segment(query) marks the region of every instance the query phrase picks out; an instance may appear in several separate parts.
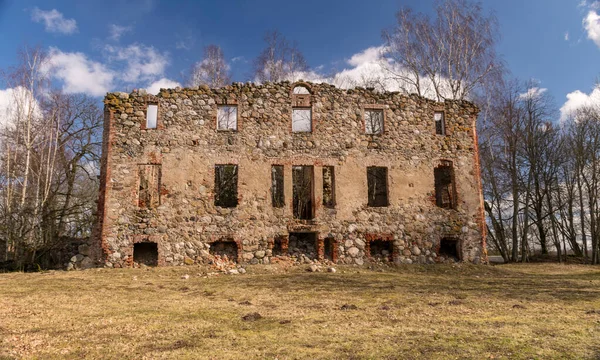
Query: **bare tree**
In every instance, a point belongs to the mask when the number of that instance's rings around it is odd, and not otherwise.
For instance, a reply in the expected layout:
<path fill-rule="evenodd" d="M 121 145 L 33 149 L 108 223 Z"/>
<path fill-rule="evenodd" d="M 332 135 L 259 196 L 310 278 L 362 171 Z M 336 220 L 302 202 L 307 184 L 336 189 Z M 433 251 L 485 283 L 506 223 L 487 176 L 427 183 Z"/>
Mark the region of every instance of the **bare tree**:
<path fill-rule="evenodd" d="M 383 37 L 386 47 L 383 55 L 392 62 L 383 62 L 391 77 L 398 81 L 399 86 L 409 92 L 414 92 L 425 97 L 428 91 L 433 91 L 438 100 L 447 99 L 461 100 L 466 99 L 479 87 L 500 70 L 501 66 L 495 52 L 495 47 L 499 34 L 497 20 L 492 14 L 484 14 L 481 5 L 464 0 L 445 0 L 437 2 L 435 19 L 429 19 L 426 15 L 415 13 L 409 9 L 401 9 L 396 15 L 397 23 L 394 28 L 383 31 Z"/>
<path fill-rule="evenodd" d="M 0 129 L 0 143 L 3 149 L 0 156 L 0 238 L 8 244 L 8 256 L 19 263 L 36 262 L 45 251 L 55 246 L 66 237 L 89 237 L 95 211 L 95 203 L 98 184 L 95 169 L 98 161 L 102 115 L 94 100 L 79 96 L 62 94 L 50 88 L 43 75 L 51 68 L 51 64 L 45 63 L 45 55 L 37 49 L 26 49 L 22 53 L 19 66 L 6 74 L 7 83 L 11 86 L 14 95 L 8 115 L 7 125 Z"/>
<path fill-rule="evenodd" d="M 581 234 L 585 253 L 587 258 L 587 240 L 588 234 L 591 241 L 590 255 L 592 264 L 600 264 L 600 144 L 600 107 L 596 105 L 590 105 L 581 109 L 570 119 L 572 128 L 572 137 L 574 141 L 571 147 L 576 163 L 580 217 Z"/>
<path fill-rule="evenodd" d="M 296 81 L 301 74 L 309 70 L 309 68 L 303 55 L 300 51 L 296 42 L 290 44 L 286 38 L 276 30 L 267 32 L 264 37 L 266 45 L 254 62 L 254 78 L 261 82 L 277 82 L 285 80 Z"/>
<path fill-rule="evenodd" d="M 36 145 L 48 139 L 39 137 L 49 134 L 51 136 L 55 133 L 56 123 L 47 124 L 44 134 L 36 132 L 36 125 L 43 122 L 40 112 L 39 101 L 48 82 L 46 74 L 48 65 L 47 56 L 40 48 L 23 48 L 19 53 L 19 65 L 8 72 L 3 73 L 5 80 L 13 95 L 10 108 L 6 114 L 8 125 L 3 129 L 2 140 L 5 151 L 2 161 L 2 170 L 7 174 L 3 182 L 2 200 L 3 205 L 4 237 L 11 251 L 20 251 L 24 248 L 17 245 L 26 241 L 31 242 L 31 231 L 35 225 L 25 214 L 35 212 L 40 202 L 39 182 L 32 181 L 32 160 L 36 153 Z M 32 207 L 32 202 L 28 202 L 28 196 L 33 190 L 35 197 L 35 206 Z M 44 174 L 50 178 L 53 174 Z"/>
<path fill-rule="evenodd" d="M 193 65 L 187 82 L 189 86 L 207 85 L 211 88 L 218 88 L 223 87 L 231 83 L 231 78 L 229 68 L 224 56 L 222 49 L 217 45 L 212 44 L 205 47 L 204 50 L 203 59 Z"/>

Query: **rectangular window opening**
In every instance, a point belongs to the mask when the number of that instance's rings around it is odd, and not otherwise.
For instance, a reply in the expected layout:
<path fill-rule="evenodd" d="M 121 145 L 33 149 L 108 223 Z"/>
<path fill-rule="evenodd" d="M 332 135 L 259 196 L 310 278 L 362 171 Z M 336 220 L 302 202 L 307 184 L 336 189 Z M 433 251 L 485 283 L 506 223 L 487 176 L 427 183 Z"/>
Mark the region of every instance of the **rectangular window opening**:
<path fill-rule="evenodd" d="M 133 251 L 133 262 L 139 265 L 154 266 L 158 266 L 158 250 L 157 243 L 153 242 L 140 242 L 134 244 Z"/>
<path fill-rule="evenodd" d="M 388 198 L 388 184 L 387 177 L 388 171 L 387 167 L 367 167 L 368 189 L 368 206 L 373 207 L 385 207 L 389 205 Z"/>
<path fill-rule="evenodd" d="M 444 164 L 434 168 L 436 206 L 447 209 L 456 209 L 456 192 L 454 182 L 453 169 L 451 164 Z"/>
<path fill-rule="evenodd" d="M 436 134 L 441 135 L 446 135 L 445 123 L 444 114 L 443 112 L 435 112 L 434 115 Z"/>
<path fill-rule="evenodd" d="M 294 218 L 306 220 L 313 219 L 313 166 L 293 166 L 292 170 L 293 190 L 293 212 Z"/>
<path fill-rule="evenodd" d="M 393 242 L 388 240 L 376 239 L 378 240 L 373 240 L 369 242 L 369 252 L 370 257 L 377 260 L 386 261 L 392 261 L 393 247 Z"/>
<path fill-rule="evenodd" d="M 220 241 L 216 241 L 210 244 L 209 253 L 214 256 L 220 260 L 228 261 L 233 262 L 237 262 L 238 256 L 238 247 L 236 242 L 232 239 L 225 239 Z"/>
<path fill-rule="evenodd" d="M 312 132 L 312 112 L 310 108 L 292 108 L 292 132 Z"/>
<path fill-rule="evenodd" d="M 138 200 L 138 207 L 143 208 L 154 208 L 160 205 L 160 191 L 161 165 L 139 165 L 138 169 L 139 177 Z"/>
<path fill-rule="evenodd" d="M 454 238 L 442 238 L 440 242 L 439 255 L 455 259 L 453 260 L 460 261 L 458 245 L 459 244 L 458 239 Z"/>
<path fill-rule="evenodd" d="M 272 200 L 272 206 L 276 208 L 280 208 L 284 207 L 284 167 L 281 165 L 273 165 L 271 173 L 272 177 L 272 186 L 271 190 Z"/>
<path fill-rule="evenodd" d="M 289 233 L 289 238 L 288 251 L 289 255 L 298 257 L 302 255 L 312 260 L 316 259 L 318 255 L 317 245 L 317 233 L 307 232 L 299 232 L 297 233 Z"/>
<path fill-rule="evenodd" d="M 237 106 L 226 105 L 228 106 L 218 106 L 217 113 L 217 129 L 224 131 L 237 131 Z"/>
<path fill-rule="evenodd" d="M 215 165 L 215 206 L 229 208 L 236 207 L 238 203 L 238 165 Z"/>
<path fill-rule="evenodd" d="M 367 109 L 364 111 L 365 117 L 365 130 L 366 134 L 382 134 L 384 127 L 384 118 L 382 109 Z"/>
<path fill-rule="evenodd" d="M 330 208 L 335 208 L 335 172 L 333 166 L 324 166 L 322 171 L 323 177 L 323 206 Z"/>
<path fill-rule="evenodd" d="M 155 129 L 157 126 L 158 104 L 151 104 L 147 106 L 146 119 L 146 129 Z"/>

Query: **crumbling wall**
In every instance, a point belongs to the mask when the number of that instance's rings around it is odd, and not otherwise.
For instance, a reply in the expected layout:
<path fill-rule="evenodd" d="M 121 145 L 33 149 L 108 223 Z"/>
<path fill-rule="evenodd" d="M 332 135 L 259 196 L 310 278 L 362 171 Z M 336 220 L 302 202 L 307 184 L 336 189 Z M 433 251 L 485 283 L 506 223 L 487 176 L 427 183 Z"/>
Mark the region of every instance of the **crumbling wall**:
<path fill-rule="evenodd" d="M 103 263 L 110 267 L 130 266 L 133 262 L 133 245 L 138 237 L 158 244 L 158 265 L 178 265 L 211 260 L 210 243 L 234 239 L 238 245 L 238 257 L 241 262 L 267 263 L 271 261 L 274 238 L 289 238 L 290 233 L 317 233 L 318 257 L 324 257 L 324 239 L 333 239 L 336 262 L 361 264 L 370 258 L 367 241 L 384 237 L 393 243 L 393 261 L 401 263 L 446 261 L 436 253 L 442 238 L 457 238 L 460 242 L 461 260 L 473 262 L 486 261 L 483 251 L 484 238 L 475 121 L 478 109 L 469 102 L 435 102 L 415 95 L 407 96 L 397 93 L 380 93 L 367 89 L 342 90 L 326 84 L 304 84 L 311 94 L 293 96 L 294 83 L 236 84 L 220 89 L 199 88 L 163 89 L 156 97 L 141 91 L 108 94 L 105 100 L 106 117 L 101 176 L 103 186 L 99 206 L 99 222 L 95 234 Z M 293 217 L 292 166 L 313 166 L 313 220 L 300 220 Z M 237 206 L 229 208 L 215 206 L 215 165 L 238 165 Z M 456 192 L 455 209 L 436 207 L 434 168 L 452 163 Z M 367 168 L 371 166 L 388 167 L 388 206 L 368 207 Z M 151 206 L 140 204 L 140 171 L 147 165 L 160 165 L 158 195 Z M 237 130 L 217 130 L 217 108 L 219 104 L 237 105 Z M 292 107 L 301 105 L 312 110 L 311 132 L 292 132 Z M 271 192 L 273 165 L 283 165 L 284 207 L 274 207 Z M 381 133 L 365 134 L 365 109 L 383 109 L 384 126 Z M 323 166 L 334 166 L 335 203 L 323 205 Z M 145 115 L 148 104 L 158 104 L 158 123 L 155 129 L 146 129 Z M 444 112 L 445 135 L 435 135 L 434 112 Z"/>

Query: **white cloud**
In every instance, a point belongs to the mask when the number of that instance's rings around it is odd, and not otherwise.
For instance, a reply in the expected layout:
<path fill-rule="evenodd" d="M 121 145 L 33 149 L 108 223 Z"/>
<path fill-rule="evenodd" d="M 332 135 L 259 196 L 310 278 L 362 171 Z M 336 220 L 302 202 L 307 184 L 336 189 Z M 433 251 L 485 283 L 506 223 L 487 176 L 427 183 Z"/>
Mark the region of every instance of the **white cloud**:
<path fill-rule="evenodd" d="M 139 44 L 136 44 L 125 47 L 107 45 L 105 49 L 109 54 L 109 61 L 123 62 L 127 65 L 122 73 L 122 80 L 129 83 L 134 83 L 140 81 L 151 81 L 164 74 L 165 69 L 169 62 L 167 53 L 161 53 L 151 46 L 147 46 Z"/>
<path fill-rule="evenodd" d="M 109 38 L 115 41 L 119 41 L 121 37 L 122 36 L 127 33 L 132 31 L 132 26 L 122 26 L 114 24 L 110 24 L 109 26 L 109 30 L 110 34 Z"/>
<path fill-rule="evenodd" d="M 530 88 L 529 88 L 527 92 L 519 95 L 519 98 L 524 99 L 541 97 L 540 96 L 547 91 L 547 88 L 532 87 Z"/>
<path fill-rule="evenodd" d="M 579 90 L 567 94 L 567 100 L 560 109 L 561 117 L 561 121 L 563 121 L 573 114 L 579 109 L 585 106 L 593 105 L 600 106 L 600 87 L 596 87 L 589 95 Z"/>
<path fill-rule="evenodd" d="M 115 72 L 111 70 L 102 64 L 89 59 L 82 53 L 77 52 L 71 53 L 67 52 L 63 52 L 56 48 L 51 48 L 49 55 L 49 62 L 51 69 L 50 73 L 53 78 L 63 81 L 63 91 L 66 93 L 83 93 L 95 96 L 101 96 L 112 89 L 115 76 Z"/>
<path fill-rule="evenodd" d="M 347 67 L 330 76 L 325 76 L 315 71 L 296 74 L 293 79 L 288 79 L 292 81 L 301 79 L 317 83 L 321 82 L 330 83 L 340 88 L 369 87 L 375 88 L 376 90 L 399 91 L 407 93 L 417 92 L 412 85 L 398 79 L 394 79 L 389 70 L 406 77 L 412 76 L 404 70 L 387 59 L 383 59 L 381 55 L 385 49 L 384 45 L 383 46 L 371 47 L 353 55 L 346 61 Z M 426 97 L 433 99 L 437 99 L 431 81 L 427 79 L 421 79 L 421 93 Z M 444 93 L 443 84 L 442 82 L 442 93 Z"/>
<path fill-rule="evenodd" d="M 567 41 L 569 41 L 570 37 L 570 35 L 568 31 L 567 31 L 564 36 L 564 40 Z"/>
<path fill-rule="evenodd" d="M 597 10 L 600 9 L 600 1 L 598 0 L 589 1 L 587 0 L 581 0 L 577 6 L 577 8 L 588 8 L 593 10 Z"/>
<path fill-rule="evenodd" d="M 377 47 L 371 47 L 366 49 L 359 53 L 353 55 L 347 62 L 349 65 L 353 66 L 358 67 L 364 64 L 377 62 L 380 58 L 382 53 L 386 48 L 383 46 L 379 46 Z"/>
<path fill-rule="evenodd" d="M 170 88 L 181 87 L 181 84 L 175 81 L 165 78 L 161 78 L 161 79 L 154 82 L 149 85 L 146 89 L 148 93 L 153 94 L 158 94 L 161 88 Z"/>
<path fill-rule="evenodd" d="M 10 88 L 4 90 L 0 90 L 0 129 L 4 128 L 8 124 L 12 123 L 13 113 L 12 105 L 13 103 L 14 89 Z"/>
<path fill-rule="evenodd" d="M 393 70 L 396 74 L 400 74 L 407 77 L 412 77 L 406 71 L 381 56 L 386 47 L 377 45 L 376 47 L 370 47 L 353 55 L 346 61 L 347 67 L 334 73 L 333 75 L 327 76 L 321 73 L 322 67 L 318 67 L 313 70 L 306 72 L 298 72 L 289 77 L 287 80 L 292 81 L 302 80 L 317 83 L 329 83 L 339 88 L 347 89 L 357 87 L 372 87 L 379 91 L 399 91 L 407 93 L 416 93 L 416 89 L 412 85 L 393 78 L 388 69 Z M 430 80 L 426 79 L 421 79 L 421 93 L 426 97 L 437 100 L 437 97 Z M 449 93 L 442 82 L 440 85 L 442 93 Z M 254 82 L 259 82 L 257 77 Z"/>
<path fill-rule="evenodd" d="M 129 46 L 119 46 L 107 45 L 103 48 L 108 52 L 108 60 L 104 62 L 94 61 L 81 52 L 64 52 L 56 48 L 50 48 L 48 69 L 51 77 L 62 82 L 64 93 L 83 93 L 93 96 L 102 96 L 107 92 L 128 87 L 138 87 L 142 84 L 153 83 L 149 86 L 158 91 L 159 86 L 166 87 L 179 86 L 179 84 L 164 78 L 165 69 L 168 64 L 167 54 L 159 51 L 152 47 L 139 44 L 134 44 Z"/>
<path fill-rule="evenodd" d="M 46 31 L 59 33 L 66 34 L 71 34 L 77 32 L 77 25 L 76 20 L 72 19 L 65 19 L 62 13 L 54 9 L 48 11 L 44 11 L 35 6 L 31 13 L 31 19 L 36 23 L 44 22 Z"/>
<path fill-rule="evenodd" d="M 595 10 L 590 10 L 584 19 L 583 22 L 584 27 L 587 33 L 587 38 L 593 40 L 597 46 L 600 47 L 600 16 Z"/>
<path fill-rule="evenodd" d="M 33 105 L 33 116 L 41 116 L 41 110 L 39 107 L 37 100 L 34 99 L 30 91 L 23 87 L 19 86 L 17 87 L 0 90 L 0 129 L 4 128 L 4 127 L 13 125 L 17 120 L 19 115 L 27 114 Z"/>
<path fill-rule="evenodd" d="M 345 62 L 351 66 L 328 76 L 324 75 L 319 72 L 323 67 L 318 67 L 313 70 L 306 72 L 297 72 L 288 80 L 291 81 L 303 80 L 318 83 L 330 83 L 341 88 L 350 88 L 358 86 L 369 86 L 370 82 L 378 81 L 383 78 L 383 68 L 382 68 L 379 55 L 385 47 L 370 47 L 354 55 Z M 231 62 L 235 62 L 238 58 L 234 58 Z"/>

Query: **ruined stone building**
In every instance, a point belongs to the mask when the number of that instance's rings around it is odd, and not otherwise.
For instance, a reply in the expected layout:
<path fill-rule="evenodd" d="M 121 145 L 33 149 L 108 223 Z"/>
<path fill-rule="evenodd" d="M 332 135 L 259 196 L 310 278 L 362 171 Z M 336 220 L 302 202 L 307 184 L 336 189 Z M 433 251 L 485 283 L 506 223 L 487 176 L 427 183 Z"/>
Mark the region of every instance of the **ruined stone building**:
<path fill-rule="evenodd" d="M 131 93 L 111 93 L 106 96 L 99 216 L 96 234 L 103 264 L 110 267 L 122 267 L 136 264 L 177 265 L 208 262 L 217 255 L 242 263 L 269 263 L 280 256 L 291 256 L 299 261 L 324 260 L 349 264 L 361 264 L 374 259 L 399 263 L 429 263 L 456 260 L 474 262 L 485 261 L 485 235 L 475 122 L 478 109 L 469 102 L 449 101 L 437 102 L 414 95 L 409 96 L 394 92 L 381 93 L 361 88 L 345 90 L 324 84 L 282 82 L 261 85 L 236 83 L 221 89 L 197 88 L 163 89 L 156 97 L 139 90 Z"/>

